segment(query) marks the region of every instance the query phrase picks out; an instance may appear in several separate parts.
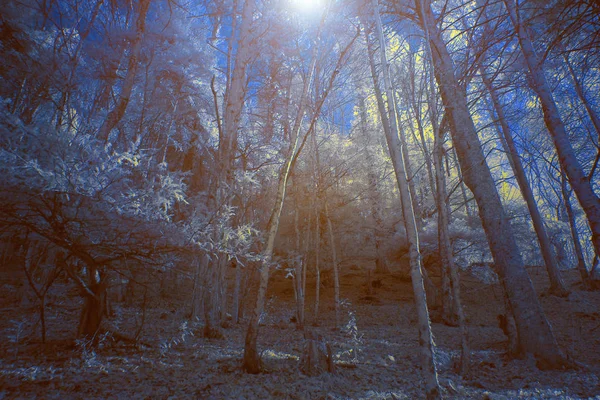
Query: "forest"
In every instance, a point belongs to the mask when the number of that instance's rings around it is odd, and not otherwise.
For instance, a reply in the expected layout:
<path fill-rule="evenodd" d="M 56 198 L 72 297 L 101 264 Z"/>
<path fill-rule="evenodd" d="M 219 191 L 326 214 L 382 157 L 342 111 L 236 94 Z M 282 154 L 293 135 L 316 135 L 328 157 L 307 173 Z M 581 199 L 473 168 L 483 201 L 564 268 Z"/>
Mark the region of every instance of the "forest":
<path fill-rule="evenodd" d="M 3 0 L 0 5 L 0 399 L 24 398 L 373 399 L 584 399 L 600 397 L 600 3 L 596 0 Z"/>

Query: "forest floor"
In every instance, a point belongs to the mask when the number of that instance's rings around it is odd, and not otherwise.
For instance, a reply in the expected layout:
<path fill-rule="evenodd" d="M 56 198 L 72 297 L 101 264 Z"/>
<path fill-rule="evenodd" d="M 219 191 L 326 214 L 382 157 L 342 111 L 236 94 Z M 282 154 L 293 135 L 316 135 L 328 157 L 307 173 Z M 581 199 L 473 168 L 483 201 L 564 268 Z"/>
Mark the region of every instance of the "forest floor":
<path fill-rule="evenodd" d="M 333 330 L 334 313 L 331 286 L 323 289 L 319 327 L 309 326 L 331 344 L 335 359 L 341 361 L 336 372 L 309 378 L 299 368 L 304 338 L 291 321 L 294 307 L 291 281 L 285 279 L 283 271 L 273 272 L 266 315 L 258 337 L 266 372 L 256 375 L 245 374 L 241 367 L 246 320 L 224 330 L 224 339 L 204 339 L 199 326 L 186 322 L 187 308 L 181 288 L 170 298 L 149 300 L 141 342 L 137 346 L 103 337 L 99 347 L 93 350 L 74 340 L 81 303 L 75 292 L 56 286 L 51 290 L 47 312 L 48 337 L 45 346 L 40 343 L 35 306 L 23 293 L 31 290 L 26 286 L 19 286 L 17 278 L 0 281 L 0 398 L 70 398 L 93 399 L 119 398 L 280 399 L 411 399 L 423 398 L 423 379 L 420 371 L 416 317 L 411 285 L 395 273 L 375 277 L 378 284 L 374 295 L 366 296 L 365 273 L 357 268 L 347 268 L 341 280 L 341 292 L 344 299 L 342 329 Z M 481 283 L 465 271 L 462 275 L 463 300 L 468 319 L 472 351 L 472 367 L 470 376 L 463 378 L 454 370 L 460 347 L 459 329 L 438 323 L 432 323 L 436 345 L 439 376 L 447 398 L 500 399 L 527 398 L 600 398 L 600 292 L 584 291 L 577 287 L 575 274 L 566 273 L 572 292 L 566 299 L 541 294 L 541 301 L 563 350 L 586 367 L 576 370 L 539 370 L 532 358 L 510 360 L 505 356 L 506 338 L 497 323 L 497 314 L 504 312 L 502 296 L 499 285 Z M 115 329 L 132 335 L 141 320 L 140 307 L 129 307 L 119 304 L 110 323 Z M 529 270 L 540 294 L 547 284 L 540 267 Z M 313 302 L 313 292 L 308 292 L 308 304 Z"/>

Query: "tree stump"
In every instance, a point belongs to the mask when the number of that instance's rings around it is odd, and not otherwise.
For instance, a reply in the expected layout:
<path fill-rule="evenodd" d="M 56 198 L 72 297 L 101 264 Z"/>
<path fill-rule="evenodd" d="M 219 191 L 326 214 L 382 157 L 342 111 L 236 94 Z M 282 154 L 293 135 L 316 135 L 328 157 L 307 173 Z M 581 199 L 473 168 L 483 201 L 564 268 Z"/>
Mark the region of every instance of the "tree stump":
<path fill-rule="evenodd" d="M 305 334 L 305 343 L 301 360 L 301 368 L 302 372 L 309 376 L 317 376 L 325 372 L 335 373 L 335 368 L 331 348 L 321 335 L 315 334 L 308 330 Z"/>

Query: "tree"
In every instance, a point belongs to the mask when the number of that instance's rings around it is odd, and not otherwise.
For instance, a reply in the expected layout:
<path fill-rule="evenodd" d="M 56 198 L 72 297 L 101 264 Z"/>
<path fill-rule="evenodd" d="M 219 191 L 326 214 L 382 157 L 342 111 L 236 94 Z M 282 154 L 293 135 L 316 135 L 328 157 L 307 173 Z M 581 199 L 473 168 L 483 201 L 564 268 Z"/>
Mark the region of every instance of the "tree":
<path fill-rule="evenodd" d="M 267 238 L 263 253 L 264 260 L 260 270 L 260 280 L 256 303 L 246 335 L 243 361 L 245 370 L 251 373 L 257 373 L 261 370 L 257 347 L 259 320 L 264 309 L 266 289 L 268 284 L 270 264 L 273 256 L 274 244 L 278 229 L 287 189 L 287 183 L 294 166 L 310 132 L 315 128 L 316 122 L 324 102 L 331 90 L 336 78 L 340 71 L 349 51 L 358 36 L 359 32 L 351 38 L 339 54 L 333 73 L 329 79 L 328 84 L 318 96 L 306 133 L 302 139 L 301 130 L 309 99 L 309 90 L 312 84 L 320 50 L 319 35 L 324 23 L 326 14 L 324 13 L 317 35 L 317 42 L 313 49 L 308 76 L 304 81 L 299 107 L 291 133 L 289 146 L 286 159 L 279 173 L 277 189 L 274 206 L 267 227 Z"/>
<path fill-rule="evenodd" d="M 564 365 L 566 359 L 558 346 L 550 326 L 540 305 L 528 275 L 524 267 L 508 220 L 485 159 L 468 107 L 465 87 L 460 85 L 455 75 L 454 65 L 440 31 L 429 2 L 416 0 L 415 4 L 421 25 L 431 46 L 435 74 L 447 116 L 454 145 L 456 149 L 465 182 L 474 195 L 496 268 L 507 293 L 511 310 L 516 322 L 522 350 L 534 354 L 544 366 L 553 367 Z"/>
<path fill-rule="evenodd" d="M 564 296 L 568 294 L 557 264 L 550 241 L 546 232 L 543 221 L 520 159 L 498 96 L 487 73 L 482 69 L 481 76 L 486 89 L 490 96 L 498 122 L 500 125 L 499 131 L 500 140 L 507 154 L 511 166 L 513 170 L 523 197 L 526 202 L 540 246 L 545 265 L 550 279 L 550 292 L 558 296 Z"/>
<path fill-rule="evenodd" d="M 600 254 L 600 198 L 595 194 L 589 178 L 584 172 L 570 142 L 566 129 L 543 71 L 543 65 L 536 53 L 532 42 L 527 33 L 518 8 L 512 0 L 505 0 L 504 4 L 517 35 L 520 47 L 530 73 L 533 88 L 540 100 L 544 117 L 544 121 L 559 156 L 559 160 L 580 203 L 586 214 L 592 233 L 592 241 L 596 254 Z"/>
<path fill-rule="evenodd" d="M 385 38 L 379 13 L 379 6 L 377 0 L 373 0 L 371 4 L 376 27 L 377 36 L 380 48 L 381 62 L 383 73 L 383 80 L 387 97 L 387 116 L 390 123 L 389 128 L 386 133 L 386 138 L 396 177 L 401 199 L 404 223 L 408 238 L 412 285 L 416 304 L 418 318 L 419 338 L 422 349 L 422 368 L 425 373 L 427 398 L 437 398 L 441 397 L 436 368 L 434 361 L 434 349 L 422 271 L 422 258 L 420 252 L 416 221 L 413 205 L 413 200 L 408 183 L 405 153 L 400 138 L 395 101 L 395 95 L 392 89 L 386 52 Z"/>

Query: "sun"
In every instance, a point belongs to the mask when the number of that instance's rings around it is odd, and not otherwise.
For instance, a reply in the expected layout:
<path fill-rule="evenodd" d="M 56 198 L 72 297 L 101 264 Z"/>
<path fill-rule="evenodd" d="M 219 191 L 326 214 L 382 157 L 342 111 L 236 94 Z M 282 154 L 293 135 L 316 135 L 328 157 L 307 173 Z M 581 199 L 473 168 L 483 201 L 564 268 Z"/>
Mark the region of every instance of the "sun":
<path fill-rule="evenodd" d="M 325 0 L 291 0 L 293 7 L 298 11 L 304 13 L 311 13 L 315 12 L 319 10 L 323 7 Z"/>

